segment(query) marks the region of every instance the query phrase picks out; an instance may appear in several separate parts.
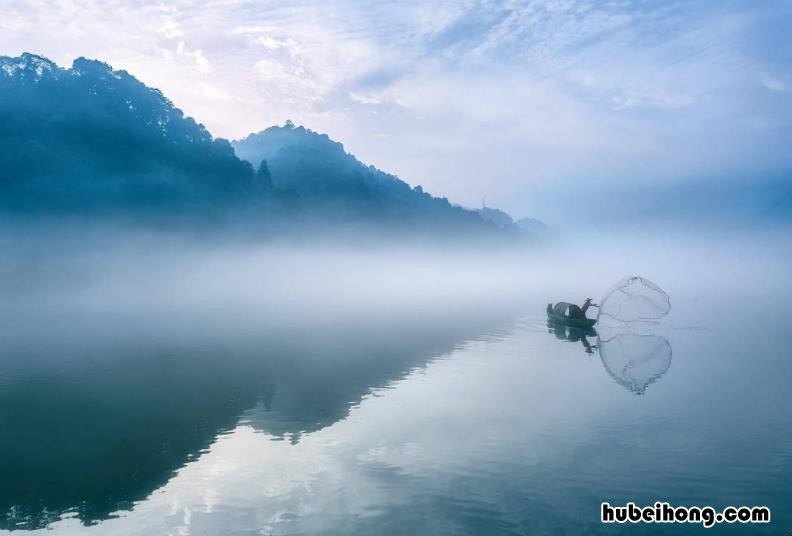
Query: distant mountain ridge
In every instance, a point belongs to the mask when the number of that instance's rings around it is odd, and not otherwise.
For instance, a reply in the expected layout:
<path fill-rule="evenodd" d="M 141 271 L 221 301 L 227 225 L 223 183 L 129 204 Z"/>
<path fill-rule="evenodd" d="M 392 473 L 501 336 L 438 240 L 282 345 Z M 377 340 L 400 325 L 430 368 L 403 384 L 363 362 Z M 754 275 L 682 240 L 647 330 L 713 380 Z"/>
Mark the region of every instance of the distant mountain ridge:
<path fill-rule="evenodd" d="M 190 218 L 249 218 L 253 226 L 312 221 L 343 223 L 365 222 L 393 227 L 435 229 L 464 233 L 513 234 L 515 230 L 506 230 L 481 218 L 475 211 L 451 204 L 374 167 L 363 164 L 329 137 L 289 123 L 281 127 L 272 127 L 233 143 L 213 137 L 204 126 L 185 115 L 158 90 L 150 88 L 128 73 L 98 61 L 78 57 L 70 68 L 62 68 L 43 56 L 26 53 L 18 57 L 0 57 L 0 216 L 26 217 L 59 214 L 121 214 L 137 218 L 153 214 L 163 220 Z"/>
<path fill-rule="evenodd" d="M 365 164 L 345 151 L 342 144 L 332 140 L 327 136 L 288 122 L 283 127 L 275 126 L 232 143 L 238 156 L 259 169 L 263 161 L 270 174 L 273 185 L 277 188 L 294 192 L 314 205 L 321 201 L 322 209 L 336 215 L 350 211 L 360 214 L 376 215 L 388 221 L 401 220 L 411 222 L 423 221 L 438 224 L 480 225 L 482 221 L 475 212 L 452 204 L 446 198 L 436 198 L 425 192 L 420 186 L 412 187 L 397 177 Z"/>
<path fill-rule="evenodd" d="M 490 222 L 499 227 L 504 228 L 511 228 L 515 223 L 512 217 L 503 211 L 484 206 L 476 211 L 483 220 Z"/>

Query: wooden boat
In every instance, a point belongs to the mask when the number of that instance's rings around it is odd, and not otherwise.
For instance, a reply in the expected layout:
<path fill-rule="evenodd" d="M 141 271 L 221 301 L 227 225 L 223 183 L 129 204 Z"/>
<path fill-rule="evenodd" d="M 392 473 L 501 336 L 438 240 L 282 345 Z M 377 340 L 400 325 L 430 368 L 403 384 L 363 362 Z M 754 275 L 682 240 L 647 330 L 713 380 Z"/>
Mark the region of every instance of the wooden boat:
<path fill-rule="evenodd" d="M 578 305 L 565 302 L 560 302 L 554 305 L 552 304 L 547 304 L 547 313 L 549 321 L 558 323 L 567 326 L 579 328 L 590 328 L 596 323 L 596 319 L 587 318 Z"/>

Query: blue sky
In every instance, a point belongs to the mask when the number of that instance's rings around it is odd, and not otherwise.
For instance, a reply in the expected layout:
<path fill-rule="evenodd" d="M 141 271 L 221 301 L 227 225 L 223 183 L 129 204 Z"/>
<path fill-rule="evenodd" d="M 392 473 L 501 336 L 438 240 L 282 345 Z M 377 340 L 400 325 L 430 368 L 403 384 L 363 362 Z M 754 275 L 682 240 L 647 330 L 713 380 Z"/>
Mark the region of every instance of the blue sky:
<path fill-rule="evenodd" d="M 596 216 L 609 192 L 637 192 L 707 181 L 742 180 L 781 176 L 792 169 L 792 1 L 654 1 L 392 2 L 213 0 L 207 2 L 46 0 L 20 2 L 0 0 L 0 54 L 40 53 L 66 66 L 78 55 L 101 59 L 164 91 L 183 110 L 205 124 L 216 135 L 234 139 L 289 119 L 330 135 L 363 160 L 454 201 L 477 207 L 483 198 L 517 216 L 536 215 L 552 221 L 562 205 L 587 218 Z"/>

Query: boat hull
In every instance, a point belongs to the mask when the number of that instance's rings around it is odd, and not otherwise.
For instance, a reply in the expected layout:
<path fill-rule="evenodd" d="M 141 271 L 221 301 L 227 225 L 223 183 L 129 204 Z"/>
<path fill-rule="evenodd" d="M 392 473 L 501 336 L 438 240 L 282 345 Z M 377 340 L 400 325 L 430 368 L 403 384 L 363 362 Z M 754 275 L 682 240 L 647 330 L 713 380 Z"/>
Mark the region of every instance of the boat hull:
<path fill-rule="evenodd" d="M 559 317 L 559 316 L 548 313 L 548 320 L 551 322 L 560 324 L 566 326 L 580 328 L 589 328 L 593 327 L 596 322 L 596 319 L 582 318 L 571 318 L 563 316 Z"/>

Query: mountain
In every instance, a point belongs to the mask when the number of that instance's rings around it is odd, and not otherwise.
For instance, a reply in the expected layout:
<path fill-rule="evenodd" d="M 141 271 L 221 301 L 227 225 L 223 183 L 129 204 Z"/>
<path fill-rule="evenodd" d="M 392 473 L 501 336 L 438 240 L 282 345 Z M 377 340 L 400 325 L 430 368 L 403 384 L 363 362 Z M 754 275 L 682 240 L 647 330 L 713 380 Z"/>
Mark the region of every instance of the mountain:
<path fill-rule="evenodd" d="M 132 75 L 95 60 L 78 57 L 70 68 L 62 68 L 43 56 L 26 53 L 18 57 L 0 57 L 0 218 L 36 218 L 55 215 L 110 216 L 149 222 L 235 221 L 252 230 L 285 228 L 313 231 L 328 228 L 328 224 L 377 226 L 388 229 L 446 231 L 462 236 L 479 234 L 507 236 L 518 231 L 499 228 L 476 213 L 429 194 L 389 174 L 360 162 L 327 136 L 292 124 L 272 127 L 234 143 L 215 138 L 200 124 L 185 115 L 158 90 L 146 86 Z"/>
<path fill-rule="evenodd" d="M 500 210 L 487 207 L 483 207 L 476 211 L 483 220 L 502 228 L 511 228 L 514 224 L 514 220 L 506 213 Z"/>
<path fill-rule="evenodd" d="M 328 216 L 356 219 L 361 217 L 374 218 L 386 222 L 400 221 L 404 224 L 425 223 L 482 227 L 482 220 L 475 212 L 451 204 L 446 198 L 436 198 L 423 191 L 421 186 L 412 187 L 395 176 L 363 163 L 345 150 L 342 144 L 332 140 L 327 136 L 288 122 L 283 127 L 275 126 L 232 143 L 237 155 L 259 169 L 266 168 L 275 188 L 293 192 L 314 210 Z"/>
<path fill-rule="evenodd" d="M 133 209 L 138 210 L 161 206 L 173 210 L 211 203 L 251 186 L 253 175 L 252 167 L 238 159 L 227 141 L 214 139 L 204 127 L 187 117 L 156 89 L 149 88 L 125 71 L 115 71 L 107 64 L 83 58 L 76 59 L 70 69 L 62 69 L 46 58 L 27 53 L 17 58 L 0 57 L 0 168 L 4 169 L 0 186 L 0 206 L 4 211 L 43 212 Z"/>
<path fill-rule="evenodd" d="M 538 238 L 547 238 L 555 235 L 555 231 L 539 220 L 531 217 L 525 217 L 516 221 L 515 224 L 520 230 L 529 233 Z"/>
<path fill-rule="evenodd" d="M 483 207 L 476 211 L 483 220 L 491 223 L 502 229 L 521 233 L 525 236 L 529 236 L 536 240 L 545 240 L 554 237 L 557 233 L 538 219 L 527 217 L 515 221 L 510 215 L 503 211 L 487 207 Z"/>

